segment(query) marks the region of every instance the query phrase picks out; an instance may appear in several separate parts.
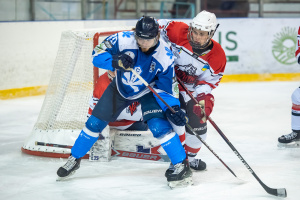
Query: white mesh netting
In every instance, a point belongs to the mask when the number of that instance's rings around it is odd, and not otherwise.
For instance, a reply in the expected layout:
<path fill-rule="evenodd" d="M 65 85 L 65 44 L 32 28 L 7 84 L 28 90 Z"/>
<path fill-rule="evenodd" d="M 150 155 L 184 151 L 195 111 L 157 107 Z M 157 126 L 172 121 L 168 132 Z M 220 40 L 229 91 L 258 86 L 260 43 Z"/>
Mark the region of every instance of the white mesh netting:
<path fill-rule="evenodd" d="M 93 89 L 93 67 L 91 58 L 91 54 L 94 47 L 94 36 L 96 33 L 100 34 L 98 41 L 101 41 L 109 35 L 124 30 L 129 30 L 133 27 L 115 27 L 109 29 L 109 33 L 107 28 L 95 30 L 67 31 L 62 33 L 58 51 L 50 81 L 44 101 L 37 121 L 31 133 L 24 143 L 22 151 L 29 154 L 52 157 L 62 157 L 62 155 L 53 155 L 56 154 L 69 154 L 71 149 L 65 148 L 42 146 L 36 145 L 36 142 L 40 142 L 65 145 L 73 145 L 87 119 L 87 114 L 89 106 L 88 102 L 92 95 Z M 99 75 L 105 72 L 104 70 L 99 70 Z"/>

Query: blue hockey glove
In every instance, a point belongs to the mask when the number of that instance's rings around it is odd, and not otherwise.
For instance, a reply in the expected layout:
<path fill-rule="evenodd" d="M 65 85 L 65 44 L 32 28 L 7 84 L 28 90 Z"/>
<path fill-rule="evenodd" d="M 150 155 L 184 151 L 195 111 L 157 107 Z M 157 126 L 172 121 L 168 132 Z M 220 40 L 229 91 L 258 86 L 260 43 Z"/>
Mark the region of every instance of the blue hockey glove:
<path fill-rule="evenodd" d="M 113 58 L 112 63 L 112 67 L 116 69 L 127 71 L 131 71 L 132 68 L 133 70 L 134 65 L 134 61 L 129 55 L 125 54 L 121 54 L 119 55 L 113 55 L 112 58 Z"/>
<path fill-rule="evenodd" d="M 168 119 L 173 123 L 178 126 L 183 126 L 188 122 L 188 118 L 184 112 L 178 107 L 180 106 L 172 106 L 172 107 L 175 111 L 175 113 L 171 113 L 173 112 L 169 109 L 166 110 L 165 113 Z"/>

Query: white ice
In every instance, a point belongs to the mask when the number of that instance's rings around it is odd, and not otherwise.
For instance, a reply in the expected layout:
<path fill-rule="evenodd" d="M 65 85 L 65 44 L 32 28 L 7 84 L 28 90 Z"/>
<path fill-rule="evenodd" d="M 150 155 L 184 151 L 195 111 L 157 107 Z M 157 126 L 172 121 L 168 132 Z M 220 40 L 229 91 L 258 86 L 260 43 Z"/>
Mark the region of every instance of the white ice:
<path fill-rule="evenodd" d="M 66 159 L 45 158 L 28 155 L 21 152 L 21 147 L 25 138 L 29 135 L 38 116 L 44 96 L 39 96 L 9 100 L 0 100 L 0 200 L 81 200 L 85 199 L 110 200 L 120 199 L 137 200 L 171 200 L 175 199 L 198 200 L 273 200 L 282 199 L 266 193 L 258 182 L 223 140 L 213 127 L 209 125 L 207 143 L 218 155 L 235 173 L 239 179 L 235 178 L 205 146 L 199 155 L 207 164 L 207 171 L 193 173 L 194 186 L 172 190 L 168 187 L 164 173 L 169 164 L 162 162 L 147 161 L 125 158 L 114 159 L 110 162 L 91 162 L 83 160 L 80 169 L 68 181 L 56 182 L 56 170 L 65 163 Z M 299 82 L 252 82 L 250 83 L 223 83 L 213 92 L 216 100 L 214 110 L 211 117 L 216 123 L 262 181 L 271 188 L 287 188 L 287 200 L 300 200 L 300 149 L 277 149 L 277 138 L 283 134 L 290 134 L 291 106 L 290 96 L 295 88 L 299 87 Z"/>

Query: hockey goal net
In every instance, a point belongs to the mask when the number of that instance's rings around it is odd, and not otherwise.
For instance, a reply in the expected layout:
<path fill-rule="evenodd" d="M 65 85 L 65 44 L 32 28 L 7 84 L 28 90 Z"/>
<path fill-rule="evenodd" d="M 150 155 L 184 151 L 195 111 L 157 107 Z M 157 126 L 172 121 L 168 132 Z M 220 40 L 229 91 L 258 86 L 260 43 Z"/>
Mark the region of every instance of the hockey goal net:
<path fill-rule="evenodd" d="M 126 30 L 131 30 L 132 27 L 115 27 L 109 29 L 109 33 L 106 29 L 75 31 L 66 31 L 62 33 L 58 51 L 50 81 L 42 107 L 37 120 L 31 133 L 25 141 L 22 150 L 25 153 L 39 156 L 67 158 L 70 153 L 70 148 L 74 143 L 85 123 L 87 119 L 87 114 L 89 106 L 89 100 L 92 96 L 94 84 L 98 77 L 106 71 L 100 70 L 92 66 L 91 58 L 91 54 L 95 46 L 109 35 Z M 36 143 L 43 144 L 49 145 L 39 145 Z M 60 148 L 56 144 L 62 145 Z M 51 146 L 48 144 L 54 144 Z M 87 154 L 85 158 L 89 156 Z"/>

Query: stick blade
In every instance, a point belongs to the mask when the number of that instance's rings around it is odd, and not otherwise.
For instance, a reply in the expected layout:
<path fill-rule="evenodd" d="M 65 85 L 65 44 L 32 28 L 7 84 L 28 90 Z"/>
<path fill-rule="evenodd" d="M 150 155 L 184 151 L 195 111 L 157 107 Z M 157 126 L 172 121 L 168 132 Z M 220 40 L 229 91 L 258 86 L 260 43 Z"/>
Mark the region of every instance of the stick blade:
<path fill-rule="evenodd" d="M 277 189 L 277 196 L 280 197 L 287 197 L 287 193 L 285 188 L 279 188 L 281 189 Z"/>
<path fill-rule="evenodd" d="M 285 198 L 286 196 L 287 198 L 287 193 L 285 188 L 274 189 L 270 188 L 265 188 L 265 189 L 267 192 L 268 193 L 272 195 Z"/>

